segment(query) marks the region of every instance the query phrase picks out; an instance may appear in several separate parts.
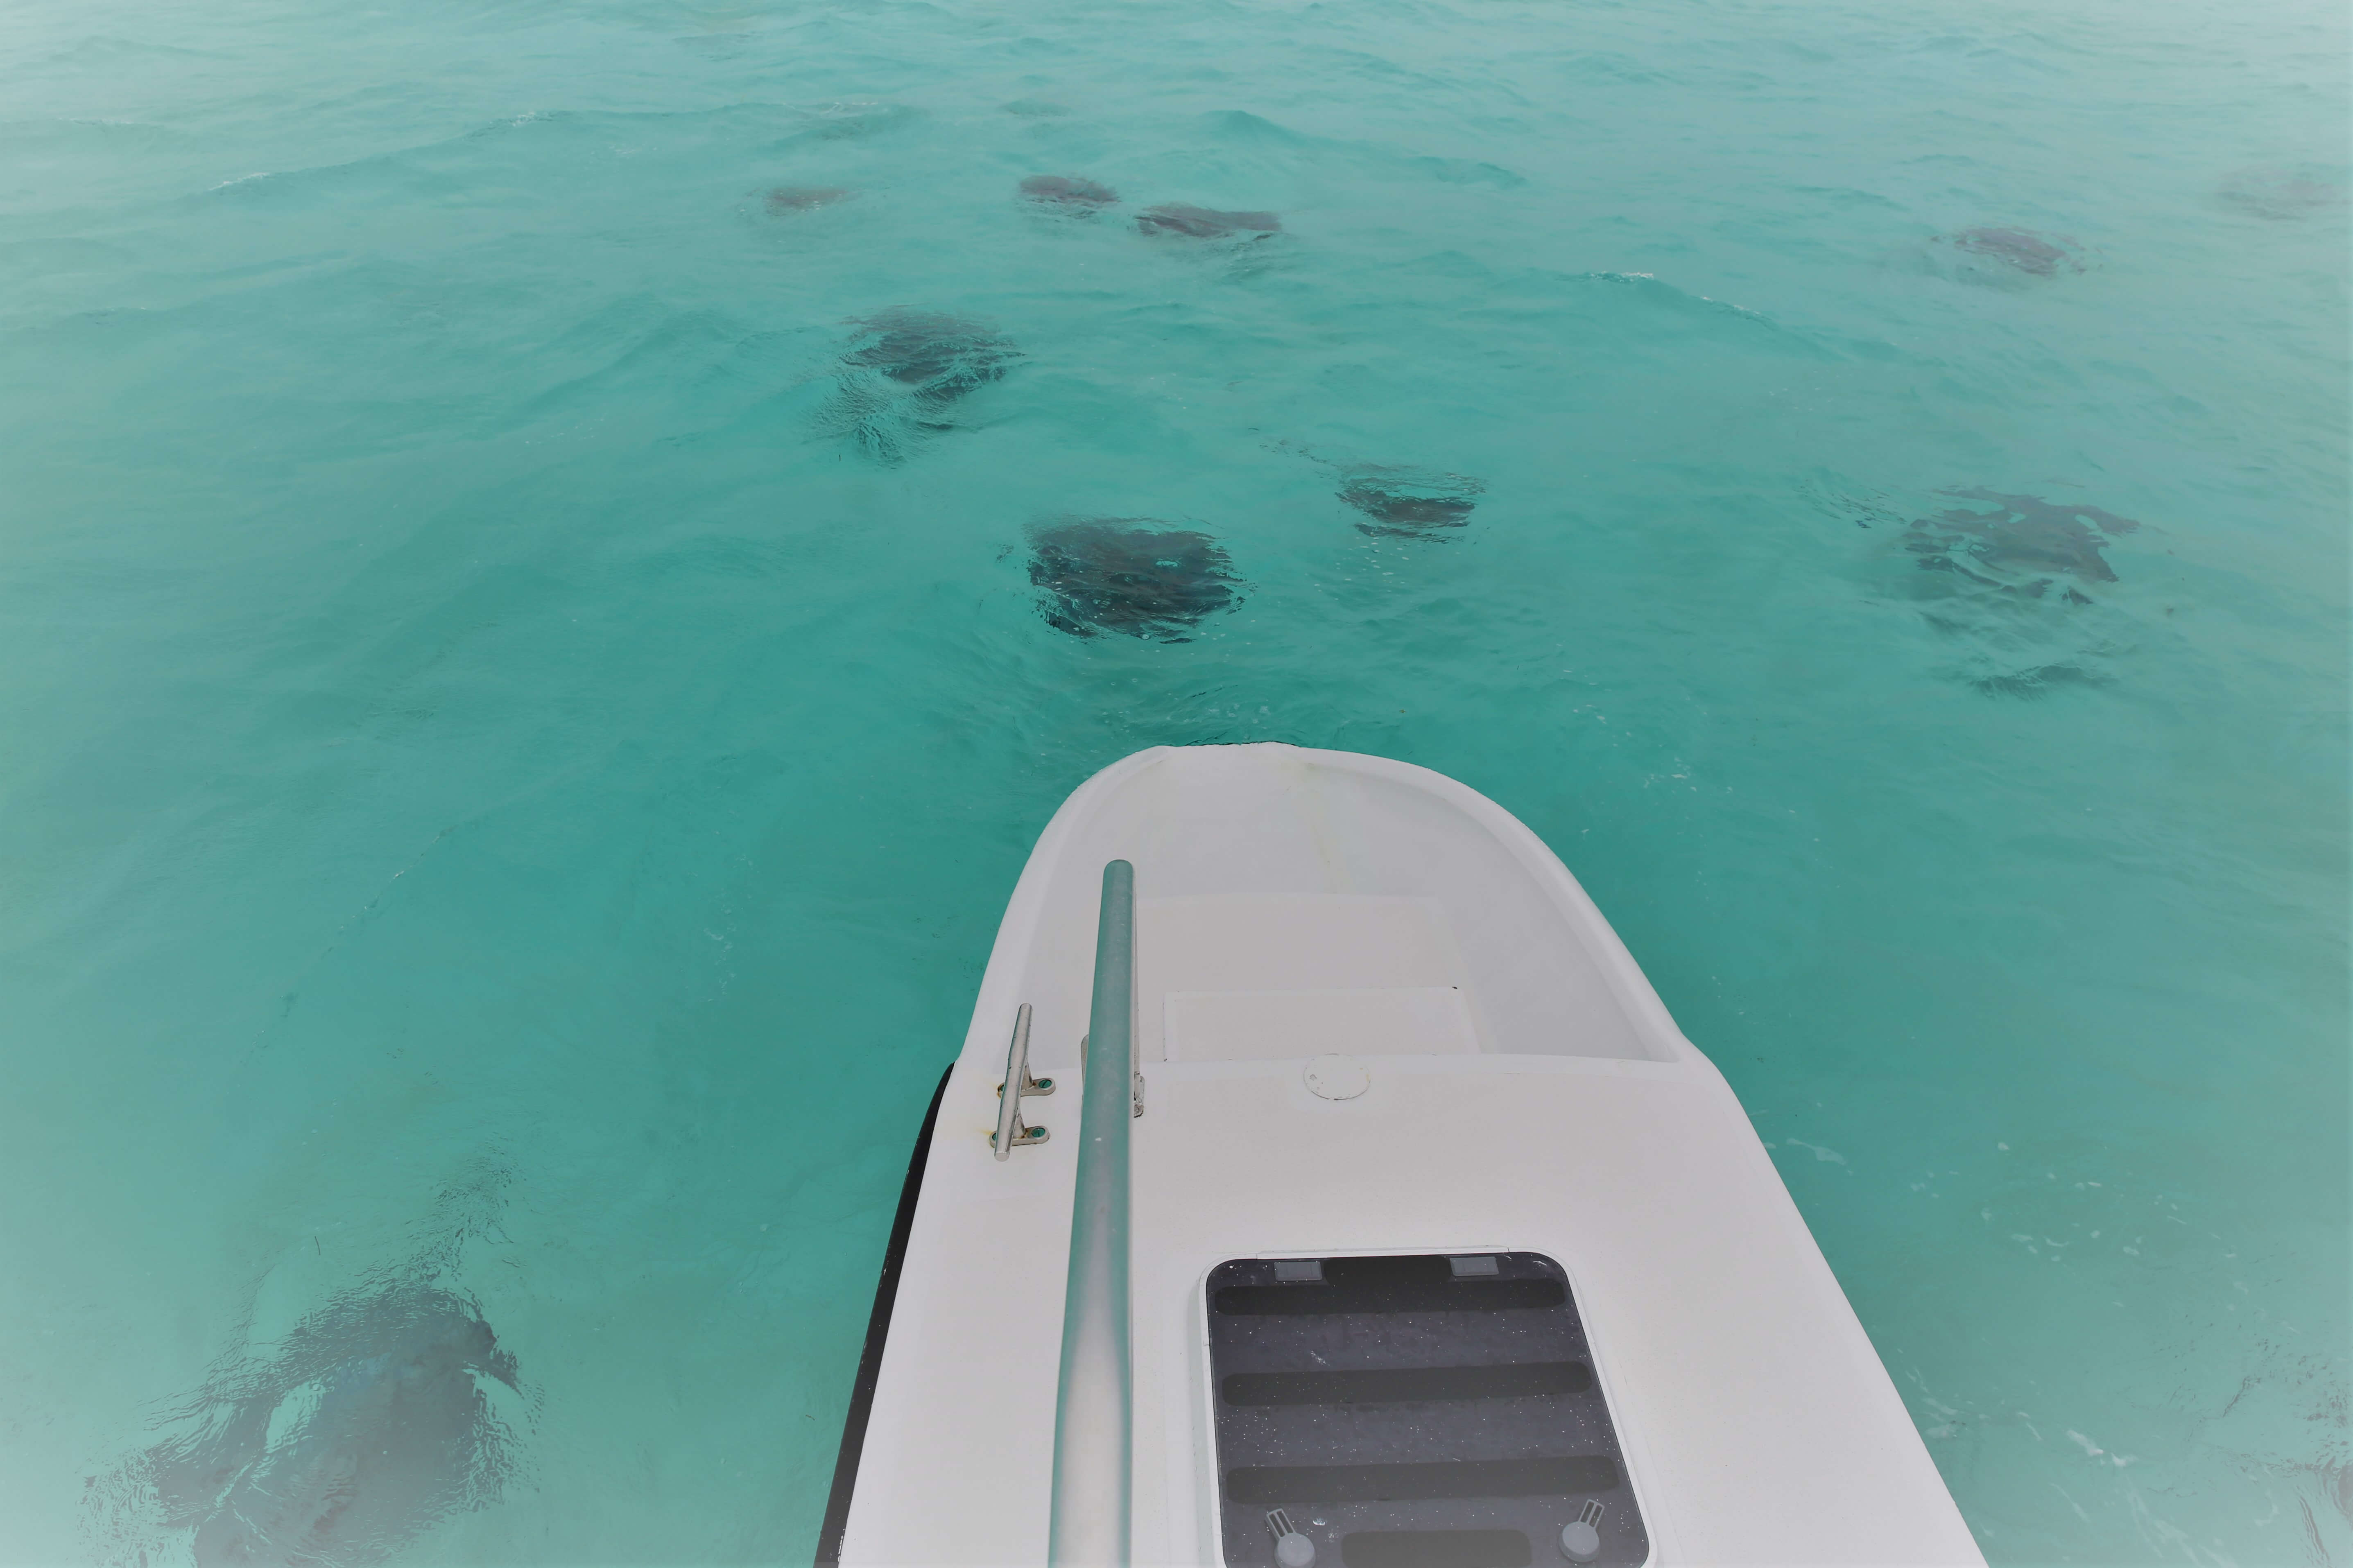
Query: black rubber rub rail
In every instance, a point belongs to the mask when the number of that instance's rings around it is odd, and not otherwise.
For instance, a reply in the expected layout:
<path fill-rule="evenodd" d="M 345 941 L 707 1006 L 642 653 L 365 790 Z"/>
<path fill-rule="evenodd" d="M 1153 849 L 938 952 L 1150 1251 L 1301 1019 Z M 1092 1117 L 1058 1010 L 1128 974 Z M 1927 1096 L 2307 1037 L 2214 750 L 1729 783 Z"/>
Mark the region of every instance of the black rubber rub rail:
<path fill-rule="evenodd" d="M 889 1238 L 849 1406 L 831 1486 L 815 1552 L 815 1568 L 838 1568 L 876 1386 L 936 1120 L 954 1064 L 943 1073 L 927 1110 L 910 1161 Z"/>

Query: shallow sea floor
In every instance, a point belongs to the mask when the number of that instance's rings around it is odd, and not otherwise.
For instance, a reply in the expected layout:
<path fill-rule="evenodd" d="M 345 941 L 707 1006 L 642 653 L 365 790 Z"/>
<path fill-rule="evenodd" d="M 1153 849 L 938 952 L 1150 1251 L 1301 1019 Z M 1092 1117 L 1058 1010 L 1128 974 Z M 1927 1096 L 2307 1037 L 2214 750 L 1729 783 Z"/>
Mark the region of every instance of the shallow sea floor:
<path fill-rule="evenodd" d="M 1488 792 L 1557 848 L 1750 1110 L 1992 1563 L 2348 1563 L 2346 16 L 2337 5 L 1914 4 L 798 5 L 522 0 L 493 6 L 25 0 L 0 29 L 0 1562 L 673 1565 L 807 1560 L 905 1153 L 1033 836 L 1088 773 L 1143 745 L 1277 739 L 1409 759 Z M 1020 199 L 1032 175 L 1097 183 L 1116 198 Z"/>

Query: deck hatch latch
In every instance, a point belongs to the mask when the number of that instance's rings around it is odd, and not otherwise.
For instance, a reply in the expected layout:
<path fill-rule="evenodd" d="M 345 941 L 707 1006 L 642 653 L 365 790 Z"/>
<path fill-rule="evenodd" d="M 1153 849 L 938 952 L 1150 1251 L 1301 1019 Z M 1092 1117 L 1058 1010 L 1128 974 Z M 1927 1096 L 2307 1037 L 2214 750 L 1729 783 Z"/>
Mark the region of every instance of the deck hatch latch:
<path fill-rule="evenodd" d="M 1274 1556 L 1279 1568 L 1313 1568 L 1317 1553 L 1314 1539 L 1296 1530 L 1286 1510 L 1277 1509 L 1266 1514 L 1267 1526 L 1275 1539 Z"/>

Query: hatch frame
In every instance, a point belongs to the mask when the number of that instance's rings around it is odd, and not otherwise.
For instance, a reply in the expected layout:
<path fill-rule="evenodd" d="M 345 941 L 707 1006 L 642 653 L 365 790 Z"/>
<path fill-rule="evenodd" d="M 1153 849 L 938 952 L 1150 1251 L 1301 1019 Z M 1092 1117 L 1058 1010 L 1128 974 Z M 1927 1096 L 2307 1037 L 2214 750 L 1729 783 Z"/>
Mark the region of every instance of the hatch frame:
<path fill-rule="evenodd" d="M 1588 1310 L 1582 1272 L 1562 1248 L 1535 1245 L 1511 1245 L 1488 1237 L 1473 1242 L 1324 1248 L 1271 1248 L 1221 1256 L 1200 1269 L 1189 1289 L 1190 1347 L 1193 1352 L 1193 1447 L 1196 1477 L 1196 1525 L 1204 1547 L 1202 1560 L 1216 1568 L 1261 1568 L 1257 1564 L 1231 1564 L 1225 1553 L 1223 1477 L 1217 1428 L 1217 1373 L 1210 1334 L 1209 1280 L 1229 1262 L 1436 1256 L 1457 1257 L 1530 1252 L 1547 1259 L 1561 1269 L 1585 1339 L 1595 1384 L 1618 1442 L 1622 1484 L 1631 1495 L 1644 1527 L 1648 1551 L 1638 1568 L 1660 1568 L 1670 1529 L 1644 1478 L 1646 1444 L 1611 1366 L 1604 1338 Z M 1531 1542 L 1536 1568 L 1573 1568 L 1556 1545 L 1547 1556 L 1543 1542 Z M 1318 1568 L 1344 1568 L 1336 1558 Z"/>

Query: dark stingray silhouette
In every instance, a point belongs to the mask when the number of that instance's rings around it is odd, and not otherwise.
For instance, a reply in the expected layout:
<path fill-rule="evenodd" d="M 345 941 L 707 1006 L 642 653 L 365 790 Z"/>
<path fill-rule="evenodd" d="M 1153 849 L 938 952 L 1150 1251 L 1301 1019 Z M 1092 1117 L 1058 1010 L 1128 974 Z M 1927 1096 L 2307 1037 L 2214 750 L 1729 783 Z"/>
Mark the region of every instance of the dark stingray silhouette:
<path fill-rule="evenodd" d="M 837 141 L 857 140 L 912 125 L 924 117 L 923 111 L 911 106 L 871 100 L 840 100 L 813 105 L 801 111 L 805 127 L 799 135 L 819 140 Z"/>
<path fill-rule="evenodd" d="M 2348 205 L 2348 191 L 2343 181 L 2308 170 L 2258 166 L 2235 172 L 2224 180 L 2217 192 L 2224 203 L 2248 215 L 2274 221 L 2287 221 L 2326 213 L 2340 212 Z"/>
<path fill-rule="evenodd" d="M 1023 356 L 1010 341 L 985 324 L 942 312 L 893 309 L 855 323 L 862 329 L 843 356 L 837 394 L 819 418 L 824 428 L 851 437 L 866 453 L 887 464 L 903 461 L 922 437 L 955 428 L 944 418 L 952 405 L 979 388 L 1003 378 Z"/>
<path fill-rule="evenodd" d="M 147 1562 L 158 1531 L 192 1531 L 190 1547 L 198 1568 L 254 1564 L 355 1568 L 382 1563 L 442 1517 L 494 1503 L 515 1470 L 514 1436 L 488 1395 L 495 1384 L 519 1394 L 518 1370 L 471 1299 L 416 1278 L 378 1278 L 307 1316 L 265 1360 L 236 1354 L 216 1364 L 199 1391 L 169 1416 L 178 1430 L 92 1486 L 102 1542 L 124 1561 Z"/>
<path fill-rule="evenodd" d="M 1280 216 L 1271 212 L 1225 212 L 1182 205 L 1170 205 L 1148 208 L 1138 215 L 1138 226 L 1146 234 L 1173 235 L 1208 239 L 1227 238 L 1240 235 L 1254 240 L 1280 231 Z"/>
<path fill-rule="evenodd" d="M 1033 531 L 1029 579 L 1047 595 L 1039 608 L 1049 626 L 1081 637 L 1109 632 L 1151 640 L 1180 643 L 1207 616 L 1240 605 L 1240 587 L 1226 550 L 1207 533 L 1170 527 L 1147 518 L 1068 519 Z"/>
<path fill-rule="evenodd" d="M 1903 540 L 1923 569 L 1955 573 L 1979 584 L 2040 598 L 2060 573 L 2090 583 L 2113 583 L 2118 579 L 2102 553 L 2109 538 L 2137 530 L 2138 522 L 2099 509 L 1977 489 L 1944 492 L 1961 500 L 1994 503 L 1995 510 L 1954 508 L 1911 522 Z M 2071 587 L 2063 595 L 2073 602 L 2089 602 Z"/>
<path fill-rule="evenodd" d="M 1376 536 L 1439 537 L 1437 531 L 1465 527 L 1483 489 L 1478 481 L 1460 475 L 1409 468 L 1366 466 L 1346 470 L 1337 493 L 1340 500 L 1364 514 L 1366 520 L 1356 525 L 1360 531 Z"/>
<path fill-rule="evenodd" d="M 2015 670 L 1992 673 L 1968 679 L 1967 684 L 1986 696 L 2030 699 L 2042 698 L 2065 688 L 2103 686 L 2111 679 L 2080 662 L 2053 662 Z"/>
<path fill-rule="evenodd" d="M 2018 227 L 1978 227 L 1939 237 L 1940 241 L 1960 251 L 1990 258 L 2029 276 L 2052 278 L 2065 270 L 2080 273 L 2084 268 L 2069 242 Z"/>
<path fill-rule="evenodd" d="M 766 210 L 773 216 L 785 216 L 834 205 L 854 198 L 857 193 L 846 187 L 779 186 L 767 191 L 765 198 Z"/>
<path fill-rule="evenodd" d="M 1019 193 L 1024 199 L 1044 206 L 1053 207 L 1082 216 L 1119 202 L 1116 191 L 1106 185 L 1082 178 L 1055 175 L 1034 175 L 1020 181 Z"/>
<path fill-rule="evenodd" d="M 934 403 L 949 403 L 1004 376 L 1020 355 L 1008 340 L 985 325 L 945 313 L 896 308 L 859 322 L 864 330 L 857 345 L 844 355 L 844 364 L 870 368 Z"/>

